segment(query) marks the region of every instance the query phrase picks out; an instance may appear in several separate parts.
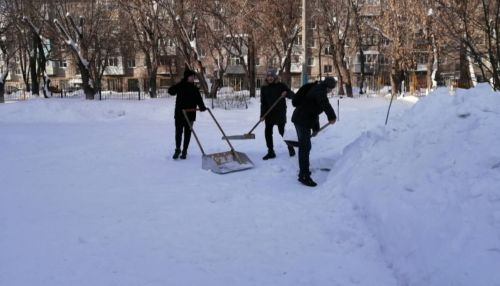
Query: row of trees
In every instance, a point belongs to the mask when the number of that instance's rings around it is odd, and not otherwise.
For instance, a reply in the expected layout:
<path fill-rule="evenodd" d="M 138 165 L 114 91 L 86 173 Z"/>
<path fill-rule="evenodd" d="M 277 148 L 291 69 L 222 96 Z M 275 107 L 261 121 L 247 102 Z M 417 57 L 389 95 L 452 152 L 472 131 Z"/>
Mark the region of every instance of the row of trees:
<path fill-rule="evenodd" d="M 47 96 L 49 81 L 45 68 L 47 61 L 58 59 L 63 55 L 71 54 L 78 66 L 86 96 L 90 100 L 100 88 L 103 75 L 110 57 L 141 51 L 145 58 L 145 65 L 149 79 L 149 92 L 152 97 L 156 96 L 156 80 L 161 57 L 167 54 L 176 55 L 177 64 L 197 70 L 203 92 L 214 96 L 231 59 L 239 59 L 249 84 L 248 88 L 254 95 L 255 85 L 256 55 L 266 55 L 267 59 L 275 58 L 283 80 L 290 83 L 292 63 L 296 54 L 302 52 L 296 44 L 303 32 L 301 0 L 264 0 L 256 1 L 234 0 L 85 0 L 0 0 L 0 50 L 1 56 L 0 101 L 3 101 L 4 84 L 10 69 L 19 68 L 27 90 Z M 427 88 L 435 86 L 435 77 L 443 58 L 460 63 L 460 87 L 470 87 L 472 83 L 470 69 L 471 63 L 477 65 L 485 78 L 490 79 L 495 89 L 500 89 L 499 67 L 500 45 L 498 34 L 500 27 L 500 1 L 484 0 L 385 0 L 379 5 L 373 5 L 364 0 L 307 0 L 309 20 L 316 29 L 307 32 L 313 33 L 319 46 L 316 50 L 321 56 L 327 46 L 333 58 L 334 70 L 348 95 L 352 96 L 353 74 L 350 60 L 355 54 L 361 66 L 357 82 L 363 92 L 366 50 L 369 44 L 384 55 L 390 67 L 390 76 L 393 92 L 399 92 L 405 74 L 416 69 L 418 57 L 426 56 L 427 62 Z M 216 63 L 217 67 L 211 83 L 207 82 L 208 63 Z M 367 44 L 365 38 L 374 36 L 378 41 Z"/>

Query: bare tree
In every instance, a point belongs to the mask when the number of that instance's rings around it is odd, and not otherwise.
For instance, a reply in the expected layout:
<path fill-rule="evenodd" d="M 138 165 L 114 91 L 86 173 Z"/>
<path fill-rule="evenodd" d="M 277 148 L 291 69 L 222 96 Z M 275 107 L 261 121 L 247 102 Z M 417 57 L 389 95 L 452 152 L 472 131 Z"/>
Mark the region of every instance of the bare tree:
<path fill-rule="evenodd" d="M 10 71 L 14 66 L 13 60 L 15 56 L 15 45 L 13 44 L 14 40 L 12 28 L 14 20 L 15 15 L 12 14 L 11 3 L 8 1 L 1 0 L 0 3 L 0 103 L 5 103 L 4 93 L 5 95 L 5 87 L 6 81 Z"/>
<path fill-rule="evenodd" d="M 296 8 L 301 6 L 301 0 L 274 0 L 272 1 L 265 1 L 262 4 L 262 14 L 254 16 L 256 17 L 261 16 L 262 26 L 270 42 L 268 43 L 262 41 L 263 44 L 268 44 L 274 54 L 279 60 L 279 70 L 282 75 L 282 79 L 289 85 L 291 85 L 291 72 L 292 56 L 295 44 L 302 30 L 301 21 L 301 10 Z"/>
<path fill-rule="evenodd" d="M 220 63 L 223 58 L 237 58 L 245 73 L 247 87 L 250 91 L 250 96 L 255 96 L 255 57 L 256 49 L 255 40 L 260 34 L 258 33 L 261 23 L 256 15 L 260 6 L 251 1 L 231 0 L 233 1 L 225 1 L 222 5 L 221 1 L 206 1 L 202 9 L 203 15 L 212 20 L 202 22 L 209 45 L 206 48 L 217 51 L 217 56 L 214 60 Z M 218 68 L 219 72 L 222 71 L 220 66 Z M 218 79 L 222 77 L 220 73 Z"/>
<path fill-rule="evenodd" d="M 109 57 L 119 54 L 116 45 L 119 31 L 117 23 L 119 16 L 118 11 L 112 2 L 105 2 L 97 0 L 91 0 L 76 3 L 81 8 L 75 11 L 75 6 L 67 5 L 72 2 L 68 0 L 60 0 L 56 3 L 55 10 L 55 17 L 54 22 L 59 32 L 58 37 L 65 42 L 67 47 L 75 59 L 82 78 L 82 85 L 87 99 L 94 99 L 94 95 L 101 89 L 101 81 L 107 66 Z M 80 15 L 78 19 L 73 18 L 73 14 Z"/>
<path fill-rule="evenodd" d="M 441 18 L 445 19 L 443 27 L 447 33 L 449 41 L 458 49 L 461 61 L 461 78 L 458 86 L 466 88 L 471 86 L 471 76 L 475 76 L 472 66 L 473 63 L 479 68 L 484 79 L 490 79 L 491 86 L 496 90 L 500 90 L 500 40 L 498 36 L 500 31 L 500 5 L 499 1 L 482 0 L 474 0 L 470 1 L 460 0 L 436 0 L 438 12 Z"/>
<path fill-rule="evenodd" d="M 31 53 L 29 66 L 31 71 L 32 87 L 32 93 L 38 96 L 39 92 L 39 86 L 38 79 L 41 75 L 43 79 L 43 88 L 42 90 L 45 98 L 48 98 L 50 93 L 49 88 L 50 79 L 46 71 L 47 62 L 46 47 L 46 42 L 43 38 L 41 28 L 36 26 L 29 18 L 23 16 L 23 23 L 24 21 L 31 31 L 33 42 L 33 47 Z"/>
<path fill-rule="evenodd" d="M 417 66 L 416 57 L 416 38 L 421 32 L 423 28 L 420 24 L 414 12 L 415 7 L 412 0 L 386 0 L 381 16 L 378 20 L 378 28 L 380 36 L 388 40 L 388 45 L 383 47 L 385 55 L 386 53 L 390 60 L 390 74 L 392 95 L 403 91 L 402 83 L 408 76 L 409 71 L 415 71 Z"/>
<path fill-rule="evenodd" d="M 348 63 L 346 60 L 346 47 L 349 41 L 349 36 L 351 32 L 352 12 L 352 3 L 348 0 L 319 0 L 324 16 L 324 29 L 328 36 L 329 42 L 333 52 L 335 64 L 334 64 L 338 71 L 340 94 L 343 94 L 343 86 L 345 84 L 347 96 L 352 97 L 353 96 L 351 76 Z"/>
<path fill-rule="evenodd" d="M 361 12 L 362 3 L 358 0 L 350 0 L 351 13 L 352 17 L 352 27 L 353 29 L 351 43 L 352 41 L 354 49 L 353 51 L 358 58 L 360 65 L 360 73 L 358 82 L 359 88 L 359 94 L 364 94 L 365 70 L 365 65 L 366 59 L 364 53 L 363 41 L 362 39 L 366 24 L 362 17 Z"/>
<path fill-rule="evenodd" d="M 162 22 L 166 20 L 167 16 L 164 10 L 158 4 L 157 0 L 119 0 L 120 5 L 124 10 L 126 12 L 127 18 L 133 28 L 136 42 L 145 57 L 145 61 L 149 79 L 149 92 L 151 97 L 155 98 L 157 91 L 157 76 L 160 59 L 162 51 L 161 46 L 163 43 L 164 36 L 162 33 Z"/>
<path fill-rule="evenodd" d="M 203 50 L 200 45 L 201 39 L 204 35 L 200 31 L 200 21 L 204 21 L 207 19 L 200 19 L 201 14 L 200 10 L 201 2 L 194 0 L 184 0 L 180 1 L 162 0 L 157 1 L 165 10 L 169 18 L 168 27 L 167 27 L 171 32 L 176 44 L 177 50 L 184 61 L 184 67 L 197 71 L 197 80 L 198 78 L 202 90 L 205 95 L 209 95 L 209 91 L 206 74 L 207 73 L 205 65 L 202 60 L 203 54 Z"/>

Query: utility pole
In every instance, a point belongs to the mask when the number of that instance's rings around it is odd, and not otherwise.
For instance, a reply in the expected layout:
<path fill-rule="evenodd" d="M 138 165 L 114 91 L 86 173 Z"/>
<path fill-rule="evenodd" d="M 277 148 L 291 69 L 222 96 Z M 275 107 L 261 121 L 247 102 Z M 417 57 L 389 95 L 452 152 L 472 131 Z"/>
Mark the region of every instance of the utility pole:
<path fill-rule="evenodd" d="M 307 65 L 307 42 L 306 44 L 307 38 L 307 21 L 306 4 L 306 0 L 302 0 L 302 46 L 303 54 L 302 61 L 302 85 L 306 84 L 308 82 Z"/>

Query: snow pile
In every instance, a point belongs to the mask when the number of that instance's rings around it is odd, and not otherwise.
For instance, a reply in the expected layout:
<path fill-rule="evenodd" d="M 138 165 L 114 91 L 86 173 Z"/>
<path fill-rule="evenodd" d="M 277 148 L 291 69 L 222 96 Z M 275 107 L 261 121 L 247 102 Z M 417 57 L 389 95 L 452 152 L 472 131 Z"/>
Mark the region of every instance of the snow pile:
<path fill-rule="evenodd" d="M 365 132 L 345 149 L 324 187 L 328 196 L 339 192 L 350 199 L 378 240 L 387 264 L 393 271 L 400 285 L 498 285 L 500 281 L 499 265 L 500 261 L 500 151 L 500 94 L 492 92 L 487 85 L 469 91 L 459 90 L 455 96 L 449 96 L 447 89 L 440 90 L 421 100 L 398 121 L 390 121 L 388 126 Z"/>

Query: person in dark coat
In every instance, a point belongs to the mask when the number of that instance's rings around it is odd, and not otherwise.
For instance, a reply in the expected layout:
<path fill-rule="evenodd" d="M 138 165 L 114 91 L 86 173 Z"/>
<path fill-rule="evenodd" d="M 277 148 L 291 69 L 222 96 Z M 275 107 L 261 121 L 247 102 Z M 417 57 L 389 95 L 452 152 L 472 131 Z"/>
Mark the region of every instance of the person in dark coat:
<path fill-rule="evenodd" d="M 263 160 L 271 159 L 276 157 L 273 144 L 273 129 L 276 124 L 278 127 L 279 135 L 283 136 L 285 131 L 286 117 L 286 111 L 287 107 L 285 98 L 282 98 L 274 108 L 264 117 L 264 115 L 281 96 L 291 99 L 293 98 L 294 94 L 284 83 L 278 82 L 276 74 L 274 70 L 269 70 L 266 75 L 266 84 L 261 89 L 261 111 L 260 113 L 261 121 L 265 121 L 265 136 L 268 153 L 263 158 Z M 288 146 L 289 153 L 290 157 L 295 155 L 295 151 L 292 146 Z"/>
<path fill-rule="evenodd" d="M 309 158 L 311 147 L 311 137 L 316 135 L 320 128 L 319 119 L 319 115 L 324 112 L 326 113 L 329 123 L 334 124 L 337 118 L 333 108 L 329 102 L 327 94 L 336 87 L 336 80 L 332 77 L 326 77 L 325 80 L 313 86 L 306 96 L 301 104 L 293 111 L 292 120 L 295 126 L 298 138 L 299 148 L 298 154 L 299 166 L 300 171 L 299 172 L 298 180 L 305 185 L 313 187 L 317 185 L 312 179 L 309 167 Z"/>
<path fill-rule="evenodd" d="M 180 154 L 180 159 L 186 159 L 188 147 L 190 142 L 191 134 L 191 129 L 183 113 L 183 109 L 195 109 L 198 107 L 201 112 L 206 110 L 203 100 L 198 88 L 194 85 L 195 76 L 195 72 L 191 70 L 187 69 L 184 72 L 184 76 L 182 80 L 168 89 L 168 93 L 171 95 L 177 95 L 175 107 L 175 132 L 176 148 L 172 159 L 178 159 Z M 192 125 L 196 119 L 196 111 L 188 111 L 187 115 L 191 124 Z M 182 153 L 180 148 L 183 134 L 184 134 L 184 139 Z"/>

